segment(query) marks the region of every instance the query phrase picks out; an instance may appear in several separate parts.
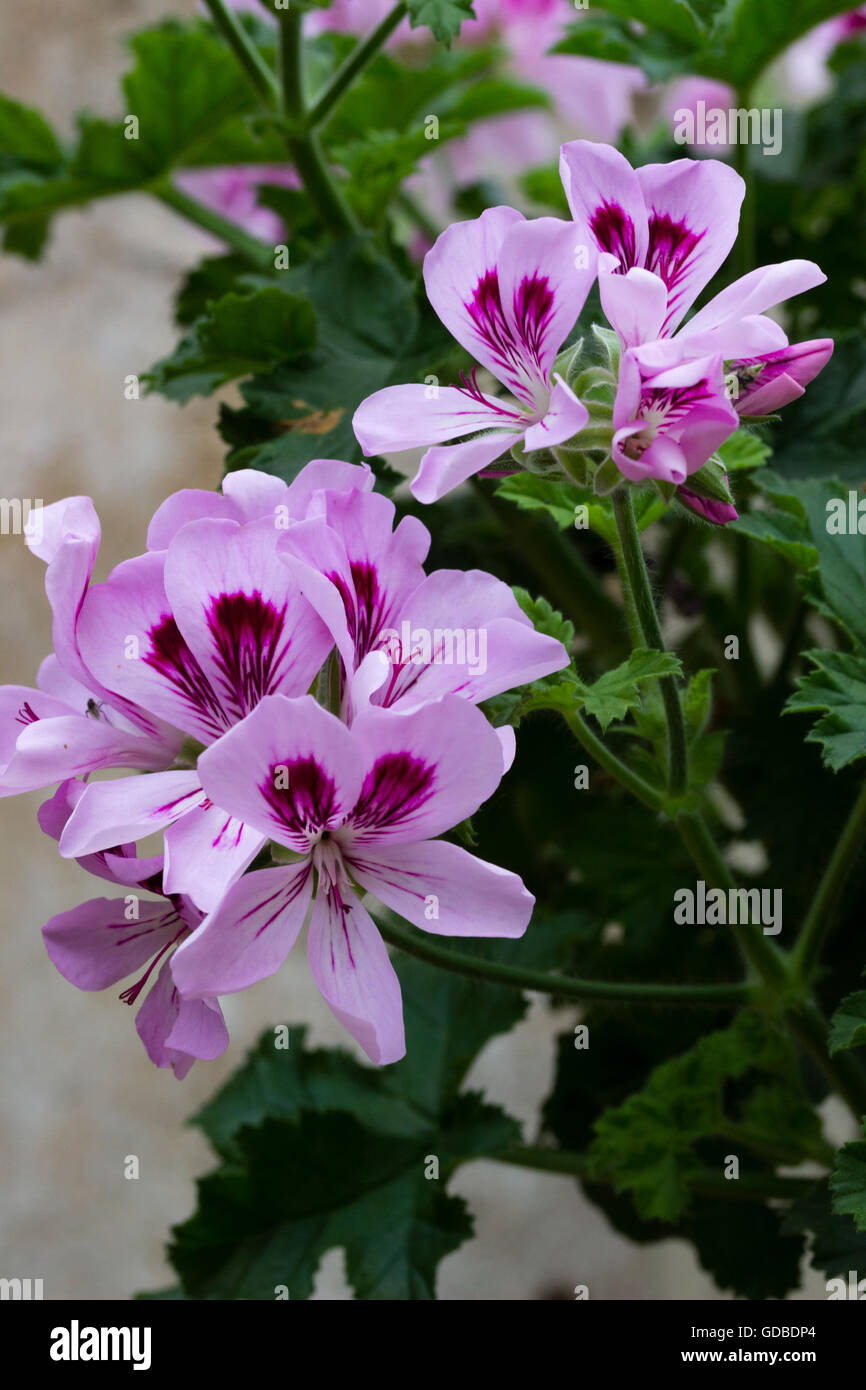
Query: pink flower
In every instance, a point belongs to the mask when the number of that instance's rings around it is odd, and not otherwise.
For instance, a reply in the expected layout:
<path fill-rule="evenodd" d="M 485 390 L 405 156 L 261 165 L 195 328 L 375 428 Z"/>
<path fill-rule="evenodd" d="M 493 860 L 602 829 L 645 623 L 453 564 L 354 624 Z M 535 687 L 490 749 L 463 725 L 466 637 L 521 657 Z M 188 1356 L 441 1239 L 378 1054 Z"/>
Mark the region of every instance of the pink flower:
<path fill-rule="evenodd" d="M 735 507 L 729 503 L 716 499 L 711 499 L 700 496 L 684 486 L 679 486 L 677 493 L 677 498 L 681 503 L 705 520 L 717 525 L 723 525 L 738 518 L 738 514 Z"/>
<path fill-rule="evenodd" d="M 629 350 L 623 355 L 613 418 L 615 429 L 611 454 L 622 474 L 635 483 L 649 477 L 680 485 L 703 465 L 738 425 L 738 417 L 725 395 L 722 357 L 685 358 L 673 343 L 661 342 Z"/>
<path fill-rule="evenodd" d="M 196 1058 L 213 1059 L 228 1046 L 228 1035 L 218 1002 L 183 1000 L 173 983 L 168 962 L 175 947 L 201 924 L 202 914 L 183 896 L 167 896 L 162 887 L 161 859 L 137 859 L 134 844 L 122 844 L 109 851 L 80 860 L 83 868 L 127 890 L 123 898 L 95 898 L 52 918 L 42 930 L 49 958 L 65 978 L 84 991 L 102 990 L 143 969 L 143 973 L 119 996 L 129 1006 L 137 1002 L 143 990 L 153 984 L 137 1014 L 136 1027 L 151 1061 L 159 1067 L 172 1067 L 178 1080 L 186 1075 Z M 85 787 L 80 782 L 66 781 L 40 811 L 40 823 L 45 832 L 57 840 Z M 138 890 L 160 895 L 161 901 L 139 899 Z M 154 984 L 151 978 L 159 966 Z"/>
<path fill-rule="evenodd" d="M 40 535 L 27 540 L 31 550 L 46 563 L 46 591 L 52 610 L 55 653 L 44 660 L 39 669 L 37 688 L 14 685 L 0 687 L 0 797 L 52 785 L 62 779 L 111 767 L 132 767 L 151 772 L 173 763 L 182 738 L 176 730 L 136 704 L 110 693 L 81 656 L 77 634 L 78 615 L 89 583 L 100 540 L 99 522 L 90 498 L 72 497 L 40 509 Z"/>
<path fill-rule="evenodd" d="M 299 523 L 282 537 L 277 547 L 299 588 L 331 632 L 349 679 L 344 684 L 344 699 L 348 705 L 353 679 L 371 652 L 388 659 L 379 669 L 381 684 L 368 692 L 374 703 L 405 710 L 454 692 L 476 703 L 567 666 L 570 657 L 560 642 L 536 632 L 507 585 L 482 571 L 438 571 L 426 576 L 422 567 L 430 542 L 429 532 L 415 517 L 407 517 L 393 530 L 394 504 L 374 492 L 368 495 L 328 493 L 323 515 Z M 373 678 L 369 666 L 364 680 Z"/>
<path fill-rule="evenodd" d="M 185 999 L 209 999 L 245 988 L 278 969 L 297 938 L 312 901 L 307 950 L 314 980 L 330 1008 L 375 1064 L 396 1061 L 405 1051 L 400 988 L 382 938 L 360 899 L 365 891 L 420 928 L 439 934 L 518 937 L 525 931 L 534 901 L 516 875 L 483 862 L 454 844 L 434 839 L 473 813 L 495 791 L 503 772 L 500 742 L 482 714 L 465 700 L 450 696 L 404 715 L 369 707 L 349 729 L 311 699 L 272 696 L 200 758 L 200 773 L 208 796 L 298 857 L 297 862 L 245 875 L 172 959 L 173 978 Z"/>
<path fill-rule="evenodd" d="M 460 387 L 390 386 L 363 401 L 353 418 L 356 435 L 365 453 L 380 454 L 429 445 L 411 489 L 420 502 L 432 502 L 494 462 L 518 442 L 531 451 L 559 444 L 579 432 L 588 418 L 587 410 L 560 378 L 551 379 L 554 357 L 576 321 L 595 275 L 593 253 L 575 244 L 574 227 L 551 217 L 528 222 L 514 209 L 499 207 L 487 210 L 479 219 L 448 227 L 424 260 L 424 276 L 429 300 L 451 334 L 517 398 L 515 404 L 484 394 L 473 376 Z M 463 444 L 442 445 L 469 435 L 476 436 Z"/>

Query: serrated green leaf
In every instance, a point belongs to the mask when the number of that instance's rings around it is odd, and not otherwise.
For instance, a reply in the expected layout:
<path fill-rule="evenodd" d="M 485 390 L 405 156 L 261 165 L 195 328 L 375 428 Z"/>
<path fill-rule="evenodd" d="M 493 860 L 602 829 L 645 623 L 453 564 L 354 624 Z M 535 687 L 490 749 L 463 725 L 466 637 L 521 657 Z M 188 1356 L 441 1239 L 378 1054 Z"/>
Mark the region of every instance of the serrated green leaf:
<path fill-rule="evenodd" d="M 835 1166 L 829 1180 L 829 1185 L 832 1196 L 832 1211 L 838 1215 L 852 1217 L 857 1231 L 861 1233 L 866 1232 L 866 1140 L 858 1140 L 843 1145 L 837 1153 Z"/>
<path fill-rule="evenodd" d="M 641 702 L 641 686 L 644 681 L 680 674 L 682 667 L 680 659 L 672 653 L 643 648 L 635 649 L 625 662 L 603 675 L 590 686 L 579 680 L 575 685 L 577 704 L 583 706 L 588 714 L 594 716 L 604 731 L 613 720 L 621 719 Z"/>
<path fill-rule="evenodd" d="M 816 668 L 807 675 L 796 678 L 797 689 L 789 698 L 785 706 L 785 713 L 825 712 L 808 734 L 806 741 L 821 744 L 824 764 L 835 772 L 866 755 L 866 655 L 817 650 L 804 653 Z"/>
<path fill-rule="evenodd" d="M 462 24 L 468 19 L 475 18 L 471 0 L 407 0 L 411 27 L 428 27 L 436 39 L 447 45 L 459 34 Z"/>
<path fill-rule="evenodd" d="M 570 620 L 565 619 L 542 595 L 534 599 L 526 590 L 516 586 L 513 591 L 516 599 L 521 609 L 531 621 L 537 632 L 556 638 L 569 650 L 574 638 L 574 627 Z"/>
<path fill-rule="evenodd" d="M 839 1052 L 854 1047 L 866 1045 L 866 991 L 859 991 L 848 995 L 842 1001 L 832 1017 L 828 1043 L 830 1055 L 834 1056 Z"/>
<path fill-rule="evenodd" d="M 197 320 L 172 354 L 158 362 L 144 378 L 150 388 L 182 403 L 197 394 L 208 394 L 227 381 L 271 368 L 277 363 L 302 356 L 312 351 L 316 342 L 316 315 L 309 300 L 276 287 L 267 287 L 248 294 L 229 293 L 213 303 L 203 317 Z"/>

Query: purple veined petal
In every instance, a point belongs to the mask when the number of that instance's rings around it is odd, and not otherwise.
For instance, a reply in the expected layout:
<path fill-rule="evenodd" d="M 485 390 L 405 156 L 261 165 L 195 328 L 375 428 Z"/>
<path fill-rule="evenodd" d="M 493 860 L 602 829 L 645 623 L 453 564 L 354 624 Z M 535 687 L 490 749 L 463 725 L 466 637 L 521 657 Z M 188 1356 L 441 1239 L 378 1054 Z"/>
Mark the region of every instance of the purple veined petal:
<path fill-rule="evenodd" d="M 536 632 L 520 609 L 509 586 L 482 571 L 439 570 L 431 573 L 400 611 L 392 627 L 380 634 L 382 649 L 392 658 L 387 680 L 376 689 L 371 703 L 405 710 L 452 693 L 459 694 L 475 703 L 558 670 L 568 664 L 568 653 L 559 641 Z"/>
<path fill-rule="evenodd" d="M 352 893 L 333 888 L 330 892 L 319 891 L 314 902 L 308 933 L 308 956 L 312 975 L 325 1001 L 337 1019 L 357 1041 L 370 1060 L 378 1066 L 399 1060 L 406 1053 L 400 985 L 381 936 L 370 916 Z"/>
<path fill-rule="evenodd" d="M 691 359 L 683 356 L 678 339 L 631 349 L 623 355 L 614 419 L 617 430 L 612 443 L 612 455 L 620 470 L 634 482 L 649 476 L 679 484 L 702 465 L 737 426 L 738 418 L 725 394 L 722 361 L 720 356 Z M 681 355 L 681 361 L 672 360 L 677 353 Z"/>
<path fill-rule="evenodd" d="M 521 437 L 514 432 L 497 432 L 451 446 L 439 446 L 429 449 L 424 456 L 411 486 L 412 495 L 423 504 L 433 503 L 508 452 L 513 444 Z"/>
<path fill-rule="evenodd" d="M 726 287 L 688 321 L 680 331 L 679 338 L 688 338 L 740 319 L 760 314 L 793 296 L 815 287 L 825 281 L 826 277 L 815 263 L 794 258 L 788 261 L 755 269 Z"/>
<path fill-rule="evenodd" d="M 824 367 L 832 354 L 834 347 L 833 339 L 820 339 L 788 346 L 756 358 L 732 361 L 731 368 L 741 380 L 739 395 L 734 403 L 738 413 L 743 416 L 768 414 L 780 409 L 803 394 L 806 386 Z M 760 368 L 751 381 L 753 369 Z"/>
<path fill-rule="evenodd" d="M 307 690 L 333 645 L 329 633 L 292 582 L 275 549 L 282 534 L 269 518 L 244 524 L 208 519 L 190 523 L 179 532 L 165 553 L 165 590 L 173 620 L 210 689 L 214 692 L 229 726 L 245 717 L 265 695 L 279 693 L 298 696 Z"/>
<path fill-rule="evenodd" d="M 524 221 L 522 214 L 512 208 L 501 206 L 488 209 L 477 219 L 453 224 L 442 233 L 424 259 L 424 279 L 430 303 L 449 332 L 474 358 L 511 389 L 521 356 L 503 312 L 500 296 L 498 269 L 501 250 L 509 229 Z"/>
<path fill-rule="evenodd" d="M 536 901 L 516 874 L 479 859 L 462 848 L 445 841 L 433 840 L 421 843 L 390 845 L 351 860 L 352 872 L 358 883 L 378 900 L 421 929 L 437 935 L 519 938 L 524 934 Z"/>
<path fill-rule="evenodd" d="M 645 266 L 665 282 L 668 292 L 668 305 L 662 333 L 672 333 L 696 298 L 726 259 L 736 239 L 745 184 L 738 173 L 720 161 L 683 159 L 664 164 L 646 165 L 635 171 L 648 211 L 648 244 Z"/>
<path fill-rule="evenodd" d="M 151 551 L 162 551 L 166 549 L 179 530 L 191 521 L 204 518 L 235 519 L 235 510 L 228 498 L 219 493 L 200 489 L 181 489 L 164 500 L 156 510 L 149 524 L 147 535 L 147 549 Z"/>
<path fill-rule="evenodd" d="M 491 428 L 523 429 L 527 422 L 526 413 L 481 392 L 470 378 L 464 387 L 435 387 L 413 384 L 387 387 L 367 398 L 358 408 L 353 419 L 356 436 L 364 452 L 372 456 L 443 443 Z M 437 391 L 434 398 L 429 395 L 431 389 Z"/>
<path fill-rule="evenodd" d="M 282 696 L 266 697 L 248 717 L 199 757 L 198 770 L 205 792 L 214 804 L 226 808 L 250 827 L 296 851 L 305 852 L 321 830 L 335 828 L 357 800 L 363 778 L 364 766 L 359 744 L 347 727 L 308 696 L 290 700 Z"/>
<path fill-rule="evenodd" d="M 211 1059 L 222 1054 L 229 1042 L 228 1034 L 220 1009 L 207 1004 L 183 1001 L 175 987 L 170 971 L 170 962 L 165 962 L 136 1017 L 136 1029 L 150 1059 L 157 1067 L 172 1067 L 178 1081 L 185 1077 L 198 1056 Z M 176 1035 L 199 1050 L 181 1047 L 173 1040 Z"/>
<path fill-rule="evenodd" d="M 150 891 L 158 891 L 157 884 L 161 882 L 163 855 L 144 858 L 137 857 L 135 843 L 129 842 L 81 858 L 77 861 L 83 869 L 118 886 L 133 887 L 145 887 Z M 62 783 L 52 797 L 42 803 L 37 814 L 38 823 L 45 834 L 59 841 L 71 814 L 87 787 L 86 783 L 71 779 Z"/>
<path fill-rule="evenodd" d="M 165 835 L 164 891 L 169 894 L 184 894 L 204 913 L 215 910 L 230 886 L 239 878 L 265 843 L 265 837 L 205 799 L 203 804 L 194 808 L 167 828 Z"/>
<path fill-rule="evenodd" d="M 668 293 L 665 283 L 659 276 L 641 267 L 633 267 L 625 274 L 613 273 L 608 264 L 612 257 L 600 257 L 599 276 L 599 288 L 602 306 L 607 319 L 615 329 L 625 347 L 630 347 L 659 338 L 667 311 Z"/>
<path fill-rule="evenodd" d="M 186 928 L 171 903 L 142 900 L 132 903 L 129 898 L 108 899 L 101 898 L 88 901 L 73 909 L 55 916 L 42 928 L 47 953 L 57 969 L 68 981 L 85 991 L 97 991 L 109 987 L 142 968 L 169 945 Z M 128 918 L 131 911 L 137 911 L 138 917 Z"/>
<path fill-rule="evenodd" d="M 168 989 L 169 983 L 174 995 L 177 1011 L 175 1021 L 165 1040 L 167 1049 L 198 1059 L 213 1060 L 224 1052 L 229 1042 L 229 1035 L 221 1009 L 216 1001 L 206 1000 L 184 1000 L 179 994 L 170 975 L 170 962 L 167 962 L 162 971 L 170 978 L 162 986 Z M 162 981 L 158 979 L 155 989 L 159 988 Z"/>
<path fill-rule="evenodd" d="M 177 988 L 184 999 L 206 999 L 242 990 L 275 973 L 284 962 L 301 929 L 311 900 L 313 876 L 308 861 L 294 865 L 260 870 L 245 875 L 231 888 L 222 902 L 180 946 L 171 959 L 171 971 Z"/>
<path fill-rule="evenodd" d="M 34 688 L 15 685 L 0 686 L 0 769 L 5 773 L 14 757 L 18 738 L 24 728 L 35 721 L 68 716 L 71 712 L 65 701 Z"/>
<path fill-rule="evenodd" d="M 60 852 L 63 857 L 79 857 L 126 842 L 135 841 L 167 826 L 202 803 L 204 797 L 197 773 L 193 771 L 169 771 L 109 781 L 90 783 L 77 803 L 60 839 Z"/>
<path fill-rule="evenodd" d="M 39 516 L 43 535 L 42 543 L 30 545 L 32 550 L 47 560 L 45 588 L 52 611 L 52 635 L 54 651 L 60 664 L 69 676 L 92 690 L 94 683 L 80 652 L 77 634 L 78 615 L 88 587 L 100 542 L 100 527 L 90 498 L 71 498 L 40 510 Z"/>
<path fill-rule="evenodd" d="M 167 759 L 164 749 L 139 736 L 113 728 L 102 719 L 76 714 L 67 714 L 59 717 L 39 718 L 22 724 L 13 755 L 0 780 L 0 797 L 47 787 L 71 777 L 84 776 L 98 770 L 119 767 L 155 772 L 165 767 Z M 35 709 L 26 701 L 19 712 L 25 721 Z"/>
<path fill-rule="evenodd" d="M 289 576 L 330 633 L 347 672 L 351 673 L 355 666 L 355 612 L 356 596 L 348 558 L 343 541 L 320 515 L 299 523 L 278 540 L 277 553 Z"/>
<path fill-rule="evenodd" d="M 503 774 L 508 772 L 513 764 L 516 754 L 516 734 L 514 728 L 510 725 L 495 727 L 494 732 L 499 740 L 502 751 L 503 765 Z"/>
<path fill-rule="evenodd" d="M 550 217 L 512 223 L 504 237 L 498 261 L 498 290 L 510 341 L 519 348 L 505 378 L 500 369 L 494 373 L 510 387 L 516 371 L 523 385 L 522 398 L 535 400 L 537 408 L 544 397 L 555 357 L 578 318 L 596 276 L 596 253 L 594 245 L 579 244 L 573 223 Z"/>
<path fill-rule="evenodd" d="M 615 256 L 623 273 L 635 266 L 645 266 L 648 244 L 648 226 L 647 211 L 636 172 L 625 157 L 611 146 L 579 139 L 561 146 L 560 173 L 567 200 L 581 238 L 594 244 L 600 252 Z"/>
<path fill-rule="evenodd" d="M 366 848 L 383 843 L 408 843 L 438 835 L 470 816 L 495 791 L 503 774 L 501 744 L 484 716 L 466 700 L 451 695 L 403 714 L 371 706 L 357 716 L 353 728 L 366 763 L 362 788 L 339 839 L 350 855 L 355 844 Z"/>
<path fill-rule="evenodd" d="M 79 639 L 89 667 L 108 689 L 208 744 L 232 723 L 178 629 L 164 590 L 165 551 L 141 555 L 118 565 L 105 582 L 91 587 L 79 617 Z"/>
<path fill-rule="evenodd" d="M 561 378 L 557 375 L 550 394 L 549 403 L 543 417 L 527 429 L 524 438 L 524 447 L 528 450 L 550 448 L 565 442 L 583 429 L 589 418 L 588 410 Z"/>

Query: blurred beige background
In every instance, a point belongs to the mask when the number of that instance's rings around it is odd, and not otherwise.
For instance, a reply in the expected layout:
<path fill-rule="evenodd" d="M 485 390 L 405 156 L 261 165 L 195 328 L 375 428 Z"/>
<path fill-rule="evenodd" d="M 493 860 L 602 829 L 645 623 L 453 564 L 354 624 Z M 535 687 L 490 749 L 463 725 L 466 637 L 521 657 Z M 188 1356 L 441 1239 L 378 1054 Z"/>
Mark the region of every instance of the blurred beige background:
<path fill-rule="evenodd" d="M 0 959 L 0 1276 L 43 1278 L 46 1298 L 120 1299 L 172 1281 L 161 1250 L 168 1228 L 194 1208 L 193 1178 L 211 1164 L 206 1144 L 182 1122 L 214 1091 L 265 1025 L 309 1019 L 313 1044 L 348 1043 L 310 983 L 302 948 L 278 977 L 226 1002 L 233 1046 L 223 1060 L 197 1064 L 183 1083 L 149 1065 L 118 991 L 86 996 L 61 979 L 43 951 L 39 927 L 54 914 L 104 890 L 102 885 L 59 857 L 34 818 L 42 796 L 0 800 L 0 879 L 4 887 Z M 223 450 L 213 428 L 215 403 L 197 401 L 181 409 L 156 397 L 125 401 L 123 378 L 144 370 L 173 345 L 172 298 L 181 274 L 208 248 L 201 234 L 144 197 L 129 197 L 59 217 L 45 261 L 36 267 L 10 257 L 0 259 L 0 494 L 52 500 L 82 492 L 95 499 L 105 535 L 96 577 L 144 547 L 147 520 L 163 496 L 180 486 L 216 487 Z M 479 1238 L 445 1261 L 440 1272 L 441 1298 L 493 1300 L 570 1297 L 575 1283 L 588 1284 L 592 1299 L 717 1298 L 687 1247 L 676 1242 L 635 1250 L 609 1230 L 605 1219 L 582 1201 L 570 1180 L 481 1163 L 465 1168 L 453 1186 L 472 1203 Z M 44 109 L 68 135 L 77 106 L 117 114 L 117 77 L 127 63 L 120 41 L 129 30 L 169 13 L 193 13 L 193 0 L 29 0 L 26 5 L 5 4 L 0 22 L 0 90 Z M 553 1037 L 565 1025 L 536 1000 L 527 1023 L 484 1053 L 470 1080 L 521 1117 L 530 1141 L 553 1066 Z M 49 612 L 42 589 L 43 568 L 14 536 L 0 536 L 3 641 L 0 681 L 31 684 L 50 643 Z M 331 1252 L 319 1272 L 317 1298 L 349 1298 L 340 1252 Z M 140 1180 L 124 1180 L 124 1159 L 133 1153 L 140 1159 Z"/>

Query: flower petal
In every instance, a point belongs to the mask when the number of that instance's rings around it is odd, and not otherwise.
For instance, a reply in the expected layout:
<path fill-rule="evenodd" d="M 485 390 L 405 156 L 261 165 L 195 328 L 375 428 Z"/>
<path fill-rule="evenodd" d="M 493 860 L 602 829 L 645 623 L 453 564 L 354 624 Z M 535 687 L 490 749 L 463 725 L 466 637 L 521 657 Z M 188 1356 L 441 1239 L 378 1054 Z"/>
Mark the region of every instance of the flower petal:
<path fill-rule="evenodd" d="M 207 917 L 198 929 L 181 944 L 172 957 L 171 968 L 175 983 L 184 998 L 210 998 L 239 991 L 275 973 L 280 967 L 294 944 L 304 922 L 312 892 L 312 874 L 308 862 L 260 870 L 244 875 L 228 892 L 219 907 Z"/>
<path fill-rule="evenodd" d="M 657 275 L 640 267 L 632 267 L 625 275 L 611 272 L 606 265 L 599 265 L 599 288 L 602 306 L 608 320 L 617 332 L 625 347 L 629 347 L 657 339 L 660 335 L 667 311 L 668 293 L 664 281 Z"/>
<path fill-rule="evenodd" d="M 312 974 L 323 997 L 335 1016 L 357 1041 L 372 1062 L 381 1066 L 398 1060 L 406 1053 L 400 986 L 380 933 L 367 912 L 354 896 L 344 896 L 334 891 L 317 893 L 308 933 L 308 956 Z"/>
<path fill-rule="evenodd" d="M 392 845 L 352 859 L 352 871 L 359 884 L 385 905 L 421 929 L 439 935 L 494 937 L 519 937 L 525 932 L 535 901 L 517 875 L 478 858 L 458 846 L 445 841 L 433 840 L 418 844 Z"/>
<path fill-rule="evenodd" d="M 214 911 L 230 886 L 245 870 L 265 843 L 265 837 L 219 808 L 207 799 L 172 824 L 165 833 L 164 891 L 169 894 L 185 894 L 204 912 Z"/>
<path fill-rule="evenodd" d="M 197 1057 L 212 1059 L 220 1055 L 228 1045 L 229 1037 L 219 1006 L 205 1001 L 183 1001 L 176 989 L 170 971 L 170 962 L 166 962 L 161 969 L 155 983 L 137 1014 L 136 1028 L 150 1060 L 158 1067 L 172 1067 L 178 1080 L 186 1075 Z"/>
<path fill-rule="evenodd" d="M 584 140 L 577 140 L 561 146 L 560 171 L 565 193 L 580 236 L 587 244 L 616 257 L 623 273 L 633 266 L 644 266 L 648 243 L 648 225 L 647 212 L 637 175 L 626 158 L 613 147 Z"/>
<path fill-rule="evenodd" d="M 758 315 L 792 297 L 824 282 L 827 278 L 816 264 L 805 260 L 794 259 L 785 262 L 757 268 L 727 286 L 683 326 L 679 336 L 688 339 L 747 317 Z"/>
<path fill-rule="evenodd" d="M 524 413 L 476 389 L 408 384 L 387 387 L 368 397 L 358 408 L 353 419 L 356 436 L 365 453 L 374 456 L 451 441 L 479 431 L 497 427 L 512 429 L 522 428 L 526 421 Z"/>
<path fill-rule="evenodd" d="M 127 897 L 116 899 L 94 899 L 53 917 L 43 928 L 43 936 L 49 957 L 62 975 L 78 988 L 88 991 L 102 990 L 140 969 L 185 929 L 173 905 L 162 901 L 133 900 Z M 138 916 L 130 918 L 129 912 L 137 912 Z"/>
<path fill-rule="evenodd" d="M 525 450 L 551 448 L 570 439 L 584 428 L 589 418 L 588 410 L 558 375 L 550 395 L 548 408 L 542 418 L 526 430 L 523 443 Z"/>
<path fill-rule="evenodd" d="M 60 853 L 65 857 L 77 857 L 126 842 L 135 841 L 168 825 L 200 804 L 204 799 L 197 773 L 193 771 L 169 771 L 90 784 L 78 802 L 60 839 Z"/>
<path fill-rule="evenodd" d="M 248 717 L 198 758 L 198 773 L 209 798 L 259 832 L 301 853 L 309 849 L 310 838 L 324 828 L 333 828 L 356 802 L 363 778 L 363 763 L 357 743 L 348 729 L 309 696 L 291 700 L 281 696 L 266 697 Z"/>
<path fill-rule="evenodd" d="M 420 502 L 426 504 L 433 503 L 508 452 L 517 439 L 514 433 L 500 432 L 482 436 L 461 444 L 430 448 L 424 456 L 411 486 L 412 495 Z"/>

